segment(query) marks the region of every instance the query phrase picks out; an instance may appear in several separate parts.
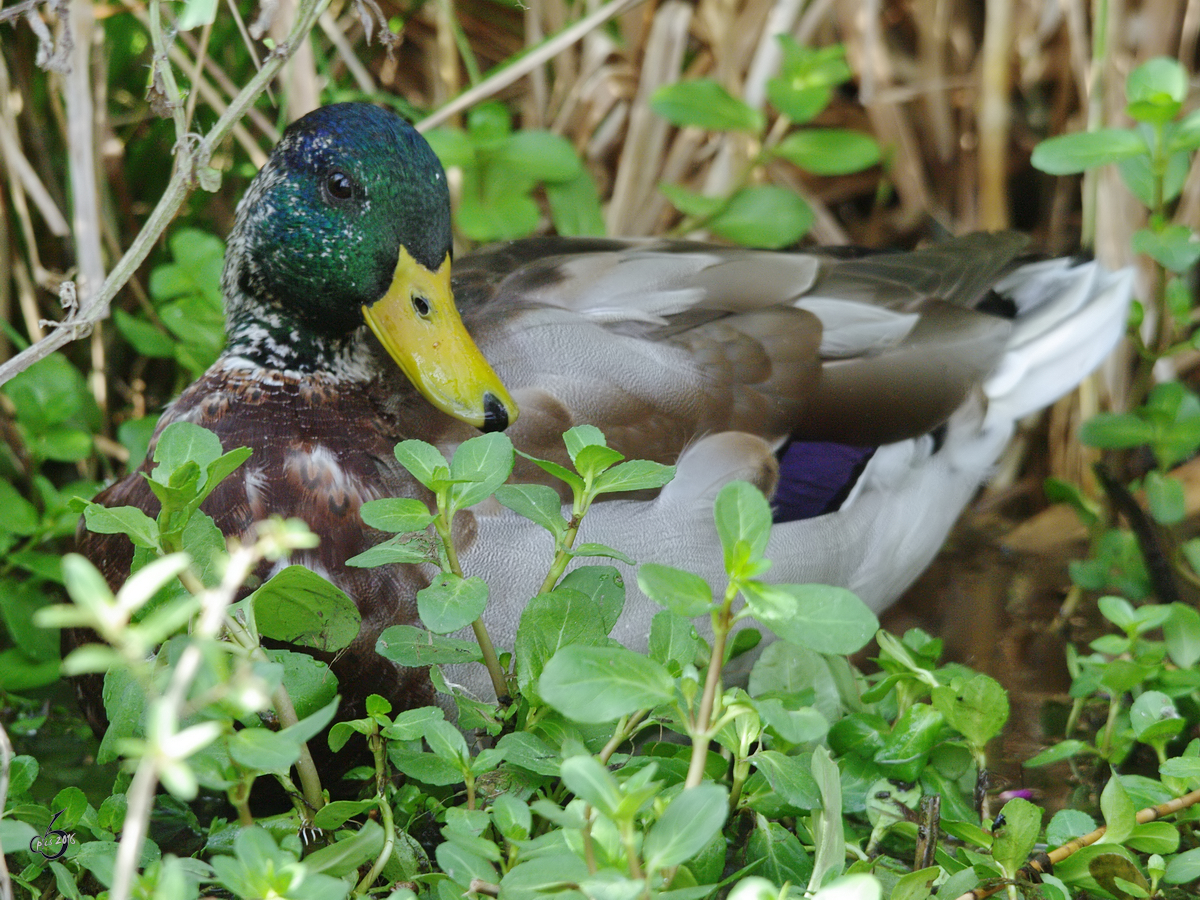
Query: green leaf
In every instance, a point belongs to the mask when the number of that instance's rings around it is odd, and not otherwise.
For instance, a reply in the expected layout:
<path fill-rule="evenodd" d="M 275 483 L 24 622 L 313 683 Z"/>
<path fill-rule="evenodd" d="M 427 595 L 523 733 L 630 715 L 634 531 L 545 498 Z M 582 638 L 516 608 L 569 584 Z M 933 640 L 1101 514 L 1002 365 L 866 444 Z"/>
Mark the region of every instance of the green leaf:
<path fill-rule="evenodd" d="M 570 555 L 574 557 L 601 557 L 617 560 L 631 566 L 636 565 L 636 561 L 621 551 L 607 545 L 591 542 L 585 542 L 575 546 Z"/>
<path fill-rule="evenodd" d="M 539 775 L 558 777 L 560 770 L 561 755 L 552 747 L 540 738 L 530 732 L 519 731 L 503 735 L 497 744 L 497 749 L 501 751 L 505 762 Z"/>
<path fill-rule="evenodd" d="M 602 628 L 605 634 L 611 632 L 623 610 L 625 602 L 625 588 L 623 579 L 620 573 L 615 567 L 606 565 L 585 565 L 572 570 L 563 577 L 555 591 L 566 589 L 576 591 L 594 600 L 598 606 Z"/>
<path fill-rule="evenodd" d="M 944 718 L 940 711 L 927 704 L 913 704 L 902 714 L 884 740 L 883 747 L 875 754 L 874 761 L 890 778 L 911 783 L 919 778 L 935 745 L 939 742 L 944 724 Z"/>
<path fill-rule="evenodd" d="M 91 455 L 93 443 L 92 434 L 73 428 L 51 428 L 35 436 L 33 444 L 28 448 L 33 456 L 58 462 L 72 463 L 81 461 Z"/>
<path fill-rule="evenodd" d="M 243 767 L 272 774 L 287 774 L 293 764 L 300 758 L 300 743 L 281 732 L 277 733 L 261 727 L 240 729 L 228 738 L 230 756 Z"/>
<path fill-rule="evenodd" d="M 1154 428 L 1150 423 L 1133 414 L 1100 413 L 1084 422 L 1080 430 L 1080 439 L 1086 445 L 1102 449 L 1127 449 L 1142 446 L 1154 440 Z"/>
<path fill-rule="evenodd" d="M 17 421 L 35 434 L 41 434 L 56 426 L 75 420 L 88 404 L 90 395 L 79 371 L 61 354 L 54 353 L 14 376 L 2 388 L 14 405 Z"/>
<path fill-rule="evenodd" d="M 1054 764 L 1073 757 L 1082 753 L 1089 752 L 1092 748 L 1085 742 L 1073 739 L 1068 739 L 1057 743 L 1036 755 L 1022 764 L 1026 767 L 1033 768 Z"/>
<path fill-rule="evenodd" d="M 1177 825 L 1171 822 L 1162 821 L 1139 824 L 1135 827 L 1133 832 L 1127 840 L 1127 844 L 1134 849 L 1143 853 L 1172 854 L 1178 849 L 1180 841 L 1180 832 Z"/>
<path fill-rule="evenodd" d="M 512 116 L 505 105 L 497 101 L 488 101 L 473 108 L 468 115 L 468 133 L 472 141 L 478 146 L 499 143 L 512 132 Z"/>
<path fill-rule="evenodd" d="M 1055 813 L 1046 829 L 1046 839 L 1049 847 L 1053 848 L 1061 846 L 1073 839 L 1089 833 L 1096 829 L 1095 819 L 1083 811 L 1066 809 Z"/>
<path fill-rule="evenodd" d="M 678 126 L 693 126 L 710 130 L 760 132 L 765 128 L 765 118 L 762 113 L 730 95 L 728 91 L 712 79 L 697 79 L 666 85 L 656 90 L 650 100 L 650 106 L 656 113 Z"/>
<path fill-rule="evenodd" d="M 1129 711 L 1130 723 L 1138 740 L 1147 743 L 1163 743 L 1179 734 L 1186 723 L 1179 713 L 1170 697 L 1159 691 L 1146 691 L 1135 699 Z"/>
<path fill-rule="evenodd" d="M 1182 225 L 1168 225 L 1156 231 L 1145 228 L 1135 231 L 1132 240 L 1133 251 L 1148 255 L 1172 272 L 1181 273 L 1189 271 L 1200 258 L 1200 241 L 1189 227 Z"/>
<path fill-rule="evenodd" d="M 532 816 L 528 804 L 511 794 L 501 794 L 492 801 L 491 812 L 496 828 L 505 839 L 511 842 L 528 839 L 533 829 Z"/>
<path fill-rule="evenodd" d="M 804 171 L 820 176 L 832 176 L 849 174 L 867 169 L 879 163 L 880 155 L 878 144 L 868 135 L 854 130 L 831 128 L 809 128 L 796 131 L 790 134 L 774 148 L 775 155 L 786 159 Z"/>
<path fill-rule="evenodd" d="M 1200 848 L 1195 848 L 1186 851 L 1174 857 L 1168 861 L 1163 879 L 1167 884 L 1184 884 L 1200 879 Z"/>
<path fill-rule="evenodd" d="M 400 772 L 423 783 L 435 786 L 444 786 L 463 783 L 464 775 L 463 770 L 455 763 L 431 753 L 406 750 L 395 744 L 388 744 L 388 758 Z"/>
<path fill-rule="evenodd" d="M 283 666 L 282 682 L 291 698 L 297 714 L 302 718 L 310 716 L 329 706 L 337 696 L 338 682 L 325 661 L 314 658 L 311 654 L 279 648 L 263 648 L 270 662 Z"/>
<path fill-rule="evenodd" d="M 3 511 L 3 516 L 0 520 L 0 533 L 7 531 L 12 534 L 26 536 L 34 534 L 40 526 L 40 517 L 35 506 L 22 496 L 13 485 L 6 481 L 0 481 L 0 507 Z"/>
<path fill-rule="evenodd" d="M 753 561 L 762 557 L 769 539 L 772 517 L 769 505 L 760 491 L 746 482 L 736 481 L 728 484 L 721 489 L 714 504 L 714 516 L 718 533 L 724 553 L 724 564 L 727 572 L 732 573 L 747 560 Z"/>
<path fill-rule="evenodd" d="M 773 791 L 798 814 L 818 807 L 821 802 L 820 790 L 809 771 L 807 760 L 801 756 L 791 756 L 775 751 L 760 750 L 749 757 L 749 761 L 765 776 Z"/>
<path fill-rule="evenodd" d="M 842 790 L 838 768 L 825 748 L 819 746 L 812 755 L 812 774 L 820 790 L 822 799 L 821 808 L 813 813 L 811 820 L 816 849 L 813 870 L 812 884 L 823 884 L 831 874 L 835 876 L 842 872 L 845 864 L 846 846 L 843 817 Z"/>
<path fill-rule="evenodd" d="M 782 884 L 789 881 L 794 884 L 807 884 L 812 874 L 812 860 L 795 835 L 778 822 L 768 821 L 763 815 L 756 815 L 756 827 L 750 836 L 747 848 L 747 860 L 761 861 L 761 865 L 755 870 L 768 878 L 775 884 Z M 769 891 L 761 894 L 739 891 L 740 885 L 730 894 L 731 898 L 759 897 L 763 900 L 776 900 L 778 890 L 772 885 Z M 743 884 L 754 879 L 744 879 Z"/>
<path fill-rule="evenodd" d="M 1188 670 L 1193 668 L 1200 659 L 1200 613 L 1190 606 L 1178 602 L 1171 604 L 1171 614 L 1163 626 L 1164 637 L 1167 651 L 1171 658 L 1181 669 Z"/>
<path fill-rule="evenodd" d="M 561 587 L 547 594 L 541 594 L 531 599 L 522 612 L 514 644 L 518 682 L 523 694 L 534 692 L 547 662 L 563 647 L 574 644 L 604 645 L 608 639 L 599 605 L 594 598 L 574 590 Z"/>
<path fill-rule="evenodd" d="M 646 460 L 631 460 L 614 466 L 601 474 L 595 481 L 596 494 L 625 491 L 646 490 L 656 490 L 672 480 L 676 471 L 674 467 Z"/>
<path fill-rule="evenodd" d="M 515 239 L 531 234 L 536 228 L 541 216 L 539 208 L 528 193 L 530 186 L 512 184 L 513 172 L 506 170 L 497 170 L 505 177 L 496 179 L 494 189 L 480 182 L 479 176 L 471 169 L 464 173 L 464 187 L 457 217 L 459 228 L 471 239 L 480 242 Z M 507 191 L 501 189 L 506 183 L 508 187 Z"/>
<path fill-rule="evenodd" d="M 624 459 L 624 455 L 609 447 L 593 444 L 581 448 L 571 456 L 577 472 L 587 480 L 595 481 L 607 470 L 617 463 Z"/>
<path fill-rule="evenodd" d="M 334 651 L 348 646 L 359 633 L 361 618 L 353 601 L 340 589 L 308 568 L 292 564 L 284 568 L 251 594 L 249 599 L 254 605 L 256 626 L 263 636 L 321 650 Z"/>
<path fill-rule="evenodd" d="M 1017 872 L 1026 862 L 1037 840 L 1041 827 L 1041 810 L 1027 800 L 1016 798 L 1007 802 L 1001 811 L 1005 824 L 993 833 L 992 856 L 1010 878 L 1015 878 Z"/>
<path fill-rule="evenodd" d="M 704 580 L 693 573 L 657 563 L 646 563 L 638 569 L 638 586 L 652 600 L 681 617 L 689 619 L 709 612 L 713 606 L 712 590 Z"/>
<path fill-rule="evenodd" d="M 707 223 L 707 227 L 717 235 L 743 246 L 776 249 L 793 244 L 810 230 L 815 221 L 812 211 L 801 197 L 785 189 L 772 185 L 758 185 L 741 189 L 731 197 L 727 205 Z"/>
<path fill-rule="evenodd" d="M 449 467 L 445 459 L 438 450 L 426 442 L 417 440 L 406 440 L 397 444 L 394 451 L 397 461 L 424 486 L 431 490 L 435 490 L 434 481 L 439 469 L 449 472 Z"/>
<path fill-rule="evenodd" d="M 667 183 L 659 183 L 658 188 L 678 210 L 686 215 L 703 219 L 713 215 L 725 205 L 727 198 L 716 196 L 709 196 L 690 191 L 680 186 Z"/>
<path fill-rule="evenodd" d="M 569 457 L 574 465 L 579 454 L 587 447 L 607 447 L 607 442 L 600 429 L 593 425 L 587 424 L 581 424 L 568 429 L 563 435 L 563 440 Z"/>
<path fill-rule="evenodd" d="M 566 236 L 603 236 L 606 232 L 600 200 L 594 180 L 586 169 L 582 168 L 577 176 L 569 180 L 546 183 L 544 187 L 551 214 L 551 220 L 557 233 Z"/>
<path fill-rule="evenodd" d="M 440 127 L 424 133 L 425 138 L 445 168 L 475 166 L 477 162 L 474 144 L 463 130 L 449 127 Z"/>
<path fill-rule="evenodd" d="M 452 573 L 442 572 L 429 586 L 417 592 L 418 610 L 422 623 L 431 631 L 437 634 L 449 634 L 463 628 L 480 617 L 486 607 L 488 599 L 488 586 L 478 577 L 463 578 Z"/>
<path fill-rule="evenodd" d="M 767 86 L 767 97 L 771 104 L 782 113 L 798 124 L 808 123 L 828 106 L 833 96 L 833 88 L 827 85 L 815 85 L 805 86 L 796 84 L 795 80 L 780 76 L 769 80 Z"/>
<path fill-rule="evenodd" d="M 553 535 L 565 534 L 566 524 L 561 511 L 561 500 L 556 491 L 546 485 L 526 484 L 506 485 L 496 488 L 495 497 L 499 503 L 544 528 Z"/>
<path fill-rule="evenodd" d="M 511 135 L 500 147 L 496 155 L 496 161 L 515 171 L 520 172 L 540 181 L 555 182 L 565 182 L 576 178 L 583 170 L 582 164 L 570 141 L 560 135 L 548 131 L 532 129 L 523 129 Z"/>
<path fill-rule="evenodd" d="M 825 585 L 782 585 L 753 581 L 742 586 L 747 605 L 757 620 L 790 643 L 826 653 L 851 654 L 864 647 L 878 629 L 878 618 L 855 594 L 844 588 Z"/>
<path fill-rule="evenodd" d="M 434 516 L 422 501 L 410 498 L 387 498 L 367 501 L 361 505 L 360 514 L 365 524 L 381 530 L 403 534 L 422 531 L 433 521 Z"/>
<path fill-rule="evenodd" d="M 1100 803 L 1107 831 L 1098 843 L 1122 844 L 1131 835 L 1136 824 L 1136 810 L 1118 776 L 1113 774 L 1101 794 Z"/>
<path fill-rule="evenodd" d="M 652 620 L 649 638 L 648 655 L 653 659 L 663 664 L 674 674 L 681 672 L 683 666 L 695 663 L 702 647 L 702 643 L 691 621 L 668 610 L 663 610 L 655 615 Z"/>
<path fill-rule="evenodd" d="M 435 555 L 432 551 L 428 540 L 423 537 L 412 538 L 405 535 L 398 535 L 348 559 L 347 565 L 366 568 L 395 564 L 403 564 L 426 563 L 435 561 Z"/>
<path fill-rule="evenodd" d="M 1001 731 L 1008 718 L 1009 706 L 1007 695 L 1002 686 L 995 680 L 983 674 L 978 674 L 956 689 L 942 685 L 934 688 L 932 694 L 933 705 L 945 716 L 947 722 L 964 736 L 973 747 L 982 748 Z"/>
<path fill-rule="evenodd" d="M 10 578 L 0 578 L 0 615 L 9 634 L 27 664 L 44 661 L 57 665 L 60 655 L 60 637 L 55 630 L 39 627 L 33 623 L 35 614 L 58 599 L 46 591 L 46 585 L 35 579 L 17 580 Z M 56 559 L 56 566 L 61 566 L 60 562 Z"/>
<path fill-rule="evenodd" d="M 785 704 L 782 700 L 775 698 L 762 698 L 754 700 L 754 705 L 764 725 L 783 741 L 793 745 L 820 740 L 825 737 L 830 727 L 827 719 L 815 709 L 810 707 L 795 708 L 793 704 Z"/>
<path fill-rule="evenodd" d="M 1165 57 L 1158 57 L 1149 60 L 1131 72 L 1127 79 L 1126 89 L 1127 103 L 1126 112 L 1132 118 L 1138 121 L 1161 125 L 1173 119 L 1178 113 L 1187 95 L 1187 74 L 1178 61 Z"/>
<path fill-rule="evenodd" d="M 176 341 L 157 326 L 140 318 L 133 316 L 121 309 L 113 309 L 113 322 L 121 334 L 139 354 L 154 358 L 174 358 Z"/>
<path fill-rule="evenodd" d="M 451 479 L 459 483 L 453 485 L 450 492 L 452 510 L 457 511 L 475 505 L 488 497 L 508 478 L 513 466 L 515 455 L 511 440 L 503 433 L 491 433 L 477 436 L 463 442 L 455 451 L 450 468 Z"/>
<path fill-rule="evenodd" d="M 616 815 L 621 802 L 621 792 L 616 780 L 601 763 L 591 756 L 579 755 L 564 760 L 561 767 L 562 781 L 571 792 L 611 818 Z"/>
<path fill-rule="evenodd" d="M 375 651 L 385 658 L 405 666 L 414 667 L 482 661 L 481 651 L 475 642 L 443 637 L 413 626 L 396 625 L 383 630 L 377 642 Z"/>
<path fill-rule="evenodd" d="M 1191 153 L 1177 151 L 1167 158 L 1165 170 L 1161 172 L 1153 166 L 1148 156 L 1136 156 L 1120 161 L 1117 165 L 1122 181 L 1144 206 L 1151 209 L 1159 201 L 1157 196 L 1160 183 L 1163 202 L 1169 204 L 1177 198 L 1186 179 L 1190 167 Z"/>
<path fill-rule="evenodd" d="M 430 718 L 426 724 L 425 738 L 430 747 L 431 751 L 441 758 L 456 763 L 460 768 L 470 764 L 470 754 L 462 732 L 452 724 L 440 718 Z"/>
<path fill-rule="evenodd" d="M 662 665 L 648 658 L 619 647 L 592 647 L 575 644 L 562 648 L 547 663 L 538 682 L 538 693 L 552 706 L 568 718 L 585 723 L 605 723 L 642 709 L 650 709 L 670 700 L 674 694 L 674 681 Z"/>
<path fill-rule="evenodd" d="M 712 783 L 704 783 L 684 790 L 670 802 L 660 818 L 648 830 L 644 839 L 643 852 L 647 869 L 653 871 L 684 863 L 700 852 L 723 827 L 728 811 L 728 793 L 724 786 Z"/>
<path fill-rule="evenodd" d="M 308 870 L 339 878 L 356 873 L 359 867 L 372 863 L 379 855 L 384 845 L 384 835 L 382 827 L 374 820 L 366 820 L 356 831 L 332 844 L 315 850 L 304 857 L 304 865 Z M 336 801 L 325 805 L 314 817 L 314 825 L 332 832 L 348 818 L 377 806 L 377 801 L 372 799 L 358 803 Z M 342 821 L 337 822 L 330 811 L 330 807 L 362 807 L 357 813 L 344 810 Z"/>
<path fill-rule="evenodd" d="M 150 472 L 151 479 L 163 485 L 170 484 L 172 475 L 190 463 L 204 469 L 223 455 L 220 439 L 210 431 L 192 423 L 183 421 L 170 424 L 160 434 L 154 453 L 154 461 L 158 464 Z"/>
<path fill-rule="evenodd" d="M 1031 157 L 1031 163 L 1035 168 L 1053 175 L 1061 175 L 1079 173 L 1091 168 L 1148 153 L 1148 148 L 1138 132 L 1127 129 L 1105 128 L 1094 131 L 1057 136 L 1043 141 L 1036 146 Z"/>
<path fill-rule="evenodd" d="M 94 503 L 89 503 L 84 511 L 84 521 L 89 530 L 97 533 L 110 534 L 126 534 L 136 546 L 156 550 L 160 550 L 158 524 L 138 508 L 129 506 L 110 508 Z"/>
<path fill-rule="evenodd" d="M 1172 154 L 1180 152 L 1188 153 L 1200 147 L 1200 108 L 1190 112 L 1179 121 L 1166 150 Z"/>

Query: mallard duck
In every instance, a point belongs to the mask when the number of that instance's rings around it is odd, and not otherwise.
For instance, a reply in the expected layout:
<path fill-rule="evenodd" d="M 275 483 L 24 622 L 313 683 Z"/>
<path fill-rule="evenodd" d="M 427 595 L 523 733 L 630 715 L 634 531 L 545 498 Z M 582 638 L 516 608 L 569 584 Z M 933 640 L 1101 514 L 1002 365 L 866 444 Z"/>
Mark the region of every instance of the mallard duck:
<path fill-rule="evenodd" d="M 426 142 L 396 114 L 367 104 L 339 104 L 317 110 L 290 126 L 238 206 L 222 279 L 229 341 L 218 361 L 165 411 L 157 427 L 188 420 L 215 431 L 226 449 L 248 445 L 254 453 L 204 504 L 224 533 L 239 536 L 268 515 L 299 516 L 321 537 L 320 546 L 290 559 L 325 575 L 355 599 L 364 618 L 359 639 L 335 665 L 349 715 L 359 715 L 366 693 L 383 693 L 399 708 L 431 700 L 428 675 L 382 663 L 373 648 L 383 627 L 416 621 L 415 594 L 431 576 L 416 566 L 349 568 L 344 562 L 387 536 L 363 526 L 358 509 L 367 499 L 424 494 L 394 461 L 393 444 L 418 437 L 448 449 L 479 429 L 507 429 L 518 447 L 539 456 L 560 456 L 562 430 L 579 423 L 594 423 L 625 456 L 678 463 L 678 477 L 657 496 L 596 504 L 580 538 L 613 544 L 639 560 L 676 564 L 715 579 L 722 574 L 710 506 L 717 490 L 732 478 L 750 478 L 775 498 L 777 517 L 769 551 L 779 581 L 832 583 L 853 588 L 875 609 L 887 606 L 924 567 L 1011 435 L 1015 420 L 1069 390 L 1106 355 L 1123 331 L 1131 276 L 1068 260 L 1018 263 L 1023 240 L 1011 234 L 975 235 L 915 253 L 763 252 L 684 242 L 534 238 L 479 251 L 452 264 L 450 202 L 444 172 Z M 494 505 L 460 517 L 464 568 L 492 583 L 488 622 L 497 644 L 511 647 L 519 614 L 543 574 L 550 547 L 542 529 Z M 115 587 L 128 573 L 132 548 L 123 537 L 82 532 L 79 545 Z M 628 601 L 615 635 L 633 647 L 644 645 L 654 607 L 627 577 Z M 158 504 L 141 477 L 147 463 L 97 497 L 105 506 L 134 505 L 154 514 Z M 467 685 L 486 693 L 486 679 L 466 676 Z"/>

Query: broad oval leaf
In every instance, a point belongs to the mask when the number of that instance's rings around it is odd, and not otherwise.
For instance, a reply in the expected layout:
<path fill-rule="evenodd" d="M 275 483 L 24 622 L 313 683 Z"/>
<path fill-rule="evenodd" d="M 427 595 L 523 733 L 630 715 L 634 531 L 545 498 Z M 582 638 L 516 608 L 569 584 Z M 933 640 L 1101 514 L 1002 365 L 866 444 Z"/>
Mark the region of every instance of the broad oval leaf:
<path fill-rule="evenodd" d="M 880 152 L 878 144 L 867 134 L 847 129 L 827 128 L 809 128 L 796 131 L 786 137 L 774 150 L 775 154 L 791 162 L 801 169 L 814 175 L 825 176 L 842 175 L 862 171 L 880 162 Z"/>
<path fill-rule="evenodd" d="M 384 658 L 405 666 L 416 667 L 479 661 L 483 658 L 478 646 L 473 642 L 436 635 L 414 626 L 396 625 L 384 630 L 377 641 L 376 652 Z"/>
<path fill-rule="evenodd" d="M 451 506 L 455 511 L 473 506 L 490 496 L 508 477 L 512 470 L 515 454 L 511 440 L 503 433 L 491 433 L 477 436 L 463 442 L 455 451 L 450 468 L 451 479 L 460 482 L 451 488 Z"/>
<path fill-rule="evenodd" d="M 728 795 L 725 787 L 714 783 L 704 783 L 684 790 L 671 801 L 662 815 L 646 833 L 643 850 L 647 868 L 652 871 L 681 864 L 699 853 L 722 828 L 728 813 Z"/>
<path fill-rule="evenodd" d="M 449 634 L 462 628 L 479 618 L 486 607 L 488 598 L 488 586 L 478 577 L 463 578 L 452 573 L 442 572 L 429 586 L 417 592 L 418 612 L 422 622 L 431 631 L 438 634 Z"/>
<path fill-rule="evenodd" d="M 364 502 L 360 508 L 360 514 L 365 524 L 380 530 L 404 534 L 424 530 L 435 517 L 422 501 L 411 498 L 386 498 Z"/>
<path fill-rule="evenodd" d="M 538 693 L 552 706 L 565 716 L 579 722 L 599 724 L 612 721 L 637 710 L 653 708 L 672 699 L 674 692 L 674 681 L 662 664 L 621 647 L 599 647 L 571 645 L 559 650 L 546 665 L 538 681 Z"/>
<path fill-rule="evenodd" d="M 545 130 L 523 129 L 511 135 L 501 146 L 497 155 L 504 165 L 541 181 L 562 182 L 574 179 L 582 170 L 582 164 L 570 141 L 560 135 Z"/>
<path fill-rule="evenodd" d="M 562 514 L 562 502 L 556 491 L 546 485 L 526 484 L 502 485 L 495 491 L 496 500 L 502 505 L 546 529 L 554 536 L 565 532 L 567 524 Z"/>
<path fill-rule="evenodd" d="M 752 582 L 742 586 L 748 605 L 755 617 L 785 641 L 823 653 L 850 654 L 862 648 L 878 629 L 878 618 L 855 594 L 844 588 L 825 585 L 781 585 Z"/>
<path fill-rule="evenodd" d="M 306 567 L 295 565 L 286 567 L 253 592 L 249 598 L 254 605 L 256 626 L 263 636 L 326 651 L 335 651 L 348 646 L 358 634 L 362 620 L 353 601 L 339 588 Z"/>
<path fill-rule="evenodd" d="M 1079 173 L 1091 168 L 1147 153 L 1148 149 L 1138 132 L 1126 129 L 1106 128 L 1093 131 L 1058 136 L 1043 141 L 1036 146 L 1031 157 L 1031 163 L 1035 168 L 1053 175 L 1061 175 Z"/>
<path fill-rule="evenodd" d="M 775 249 L 792 244 L 809 231 L 816 220 L 806 201 L 796 194 L 774 185 L 758 185 L 739 190 L 719 214 L 713 217 L 707 224 L 712 231 L 726 239 L 744 246 Z"/>
<path fill-rule="evenodd" d="M 735 481 L 722 488 L 714 504 L 714 516 L 718 533 L 723 548 L 726 571 L 730 571 L 734 563 L 736 546 L 740 542 L 744 544 L 751 559 L 760 558 L 765 551 L 770 534 L 772 517 L 769 505 L 762 493 L 747 482 Z"/>
<path fill-rule="evenodd" d="M 658 604 L 684 618 L 692 618 L 709 612 L 713 605 L 712 591 L 708 583 L 695 574 L 669 566 L 655 563 L 646 563 L 638 569 L 638 585 L 645 594 Z"/>
<path fill-rule="evenodd" d="M 393 451 L 398 462 L 424 486 L 432 491 L 434 478 L 439 468 L 449 471 L 448 464 L 440 452 L 430 444 L 417 440 L 406 440 L 397 444 Z"/>
<path fill-rule="evenodd" d="M 712 130 L 761 132 L 765 125 L 765 118 L 762 113 L 734 97 L 713 79 L 697 79 L 666 85 L 656 90 L 650 101 L 651 109 L 677 126 L 692 126 Z"/>

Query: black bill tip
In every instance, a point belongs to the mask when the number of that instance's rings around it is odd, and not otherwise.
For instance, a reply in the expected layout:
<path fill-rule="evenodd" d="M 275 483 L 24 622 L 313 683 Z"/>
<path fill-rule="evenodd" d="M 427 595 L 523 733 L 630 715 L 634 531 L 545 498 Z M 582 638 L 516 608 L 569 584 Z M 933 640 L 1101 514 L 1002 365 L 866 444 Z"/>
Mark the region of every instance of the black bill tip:
<path fill-rule="evenodd" d="M 507 428 L 510 422 L 509 412 L 504 403 L 494 394 L 487 392 L 484 396 L 484 423 L 481 429 L 486 433 L 503 431 Z"/>

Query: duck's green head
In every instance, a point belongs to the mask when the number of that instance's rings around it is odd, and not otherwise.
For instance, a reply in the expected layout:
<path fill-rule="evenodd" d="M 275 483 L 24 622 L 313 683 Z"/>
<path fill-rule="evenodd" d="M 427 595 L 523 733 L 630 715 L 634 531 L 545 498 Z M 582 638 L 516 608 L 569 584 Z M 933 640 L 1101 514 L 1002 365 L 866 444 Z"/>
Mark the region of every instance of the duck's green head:
<path fill-rule="evenodd" d="M 231 347 L 277 368 L 320 368 L 343 351 L 365 322 L 416 387 L 439 409 L 485 430 L 501 430 L 516 418 L 516 405 L 463 326 L 450 289 L 451 233 L 449 196 L 444 171 L 426 141 L 397 114 L 365 103 L 342 103 L 321 108 L 291 124 L 243 198 L 229 242 L 224 278 Z"/>

